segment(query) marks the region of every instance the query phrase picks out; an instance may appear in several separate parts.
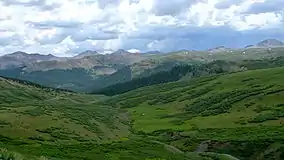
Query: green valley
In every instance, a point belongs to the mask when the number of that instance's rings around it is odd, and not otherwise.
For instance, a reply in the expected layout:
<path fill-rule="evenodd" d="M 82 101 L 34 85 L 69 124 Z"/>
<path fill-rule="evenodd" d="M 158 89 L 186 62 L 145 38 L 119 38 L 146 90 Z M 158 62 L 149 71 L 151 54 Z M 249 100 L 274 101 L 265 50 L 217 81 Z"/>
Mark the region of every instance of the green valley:
<path fill-rule="evenodd" d="M 108 159 L 112 160 L 121 159 L 174 159 L 178 160 L 185 159 L 211 159 L 217 156 L 222 156 L 224 155 L 210 154 L 185 153 L 170 150 L 166 146 L 151 139 L 145 139 L 139 136 L 134 135 L 131 131 L 129 115 L 120 109 L 100 104 L 97 102 L 103 100 L 107 97 L 101 96 L 85 95 L 61 91 L 49 88 L 41 87 L 35 84 L 29 82 L 3 78 L 0 81 L 1 94 L 0 109 L 0 140 L 0 158 L 5 159 L 13 159 L 17 160 L 24 159 L 87 159 Z"/>
<path fill-rule="evenodd" d="M 282 61 L 273 59 L 273 63 L 260 61 L 245 63 L 249 70 L 235 73 L 227 72 L 209 72 L 196 78 L 183 78 L 178 81 L 142 87 L 125 93 L 110 97 L 101 95 L 82 94 L 46 87 L 29 82 L 13 79 L 1 78 L 0 83 L 0 149 L 0 157 L 19 157 L 23 159 L 83 159 L 90 160 L 95 159 L 126 160 L 139 159 L 200 160 L 209 160 L 213 159 L 226 160 L 236 159 L 247 160 L 264 160 L 268 159 L 275 160 L 281 160 L 284 156 L 284 126 L 284 102 L 283 98 L 284 88 L 282 81 L 284 77 L 284 67 L 276 67 L 282 65 Z M 276 68 L 259 69 L 267 63 Z M 235 66 L 229 63 L 224 66 Z"/>

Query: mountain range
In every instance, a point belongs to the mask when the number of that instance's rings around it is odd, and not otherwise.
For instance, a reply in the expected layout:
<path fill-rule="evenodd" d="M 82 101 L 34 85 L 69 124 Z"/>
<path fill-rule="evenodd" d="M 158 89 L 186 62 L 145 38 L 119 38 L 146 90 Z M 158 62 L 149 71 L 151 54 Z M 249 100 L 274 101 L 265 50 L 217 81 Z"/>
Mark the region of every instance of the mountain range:
<path fill-rule="evenodd" d="M 132 53 L 125 50 L 121 49 L 109 54 L 100 54 L 96 51 L 88 50 L 72 57 L 57 57 L 51 54 L 43 55 L 37 53 L 31 54 L 19 51 L 11 54 L 7 54 L 0 57 L 0 76 L 6 76 L 30 81 L 46 85 L 50 87 L 69 89 L 82 92 L 91 91 L 94 89 L 100 89 L 112 85 L 125 82 L 137 78 L 146 77 L 159 72 L 171 70 L 175 66 L 179 65 L 200 64 L 217 60 L 224 60 L 237 61 L 247 59 L 261 59 L 282 56 L 284 49 L 284 43 L 275 39 L 267 39 L 256 44 L 245 47 L 246 48 L 233 49 L 222 46 L 202 51 L 198 51 L 182 50 L 173 52 L 165 53 L 158 51 L 150 51 L 143 53 Z"/>
<path fill-rule="evenodd" d="M 264 40 L 260 42 L 255 45 L 249 45 L 244 48 L 265 48 L 272 47 L 270 48 L 284 47 L 284 43 L 283 42 L 276 39 L 268 39 Z"/>
<path fill-rule="evenodd" d="M 34 63 L 36 63 L 44 61 L 50 61 L 54 60 L 59 61 L 57 60 L 63 59 L 58 57 L 57 57 L 50 54 L 48 55 L 42 55 L 37 53 L 35 54 L 28 54 L 24 52 L 18 51 L 11 54 L 8 54 L 0 57 L 0 68 L 5 68 L 16 67 L 23 66 L 27 64 Z"/>
<path fill-rule="evenodd" d="M 150 51 L 143 53 L 131 53 L 122 49 L 120 49 L 110 54 L 102 55 L 95 51 L 87 50 L 72 57 L 57 57 L 51 54 L 46 55 L 42 55 L 37 53 L 33 54 L 29 54 L 24 52 L 18 51 L 13 53 L 0 56 L 0 69 L 21 67 L 25 66 L 28 71 L 44 70 L 57 69 L 80 68 L 91 68 L 95 66 L 99 66 L 103 64 L 105 60 L 110 61 L 108 63 L 115 64 L 123 62 L 123 64 L 129 65 L 135 63 L 139 62 L 146 59 L 147 55 L 160 55 L 164 52 L 156 51 Z M 252 48 L 266 48 L 270 47 L 274 48 L 278 48 L 284 47 L 284 43 L 278 40 L 274 39 L 267 39 L 260 42 L 255 45 L 249 45 L 245 47 L 245 49 Z M 229 52 L 229 51 L 233 50 L 224 46 L 217 47 L 206 50 L 211 53 Z M 183 50 L 178 52 L 195 52 L 193 51 Z"/>
<path fill-rule="evenodd" d="M 81 58 L 89 56 L 93 56 L 99 54 L 98 52 L 90 50 L 87 50 L 73 57 L 74 58 Z"/>

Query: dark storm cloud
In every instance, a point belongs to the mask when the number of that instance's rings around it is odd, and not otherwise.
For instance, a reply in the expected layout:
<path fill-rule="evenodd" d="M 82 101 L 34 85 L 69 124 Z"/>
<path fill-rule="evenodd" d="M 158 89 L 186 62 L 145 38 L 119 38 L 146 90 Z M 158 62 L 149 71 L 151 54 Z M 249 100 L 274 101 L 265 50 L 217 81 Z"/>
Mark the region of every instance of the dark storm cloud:
<path fill-rule="evenodd" d="M 47 0 L 31 0 L 26 2 L 25 0 L 24 2 L 20 0 L 2 0 L 2 3 L 6 6 L 18 5 L 28 7 L 36 7 L 42 10 L 52 10 L 59 7 L 59 4 L 46 4 Z"/>
<path fill-rule="evenodd" d="M 232 29 L 228 27 L 197 27 L 189 26 L 185 27 L 165 26 L 152 26 L 143 31 L 139 32 L 133 34 L 131 38 L 138 39 L 147 39 L 152 42 L 157 40 L 157 43 L 153 45 L 154 49 L 162 50 L 165 51 L 169 51 L 183 49 L 204 49 L 212 47 L 217 45 L 224 45 L 224 42 L 228 44 L 228 40 L 234 39 L 241 36 L 242 33 L 236 32 Z"/>
<path fill-rule="evenodd" d="M 84 41 L 87 40 L 104 40 L 117 39 L 119 35 L 120 34 L 114 31 L 106 31 L 98 29 L 91 27 L 87 27 L 80 30 L 74 31 L 76 30 L 71 31 L 73 30 L 68 31 L 70 36 L 73 41 L 78 42 Z"/>
<path fill-rule="evenodd" d="M 156 25 L 153 25 L 149 26 L 140 26 L 141 30 L 134 32 L 130 35 L 130 38 L 139 38 L 161 40 L 168 38 L 186 38 L 192 36 L 196 37 L 200 37 L 208 35 L 217 36 L 221 33 L 234 31 L 233 29 L 227 26 L 220 26 L 216 27 L 212 26 L 205 27 L 187 26 L 170 26 Z"/>
<path fill-rule="evenodd" d="M 144 30 L 137 31 L 130 35 L 129 39 L 132 39 L 128 43 L 129 46 L 136 46 L 136 48 L 143 50 L 146 46 L 146 42 L 155 42 L 153 45 L 153 49 L 156 49 L 164 51 L 170 51 L 182 49 L 189 49 L 202 50 L 219 46 L 225 46 L 235 48 L 243 47 L 250 44 L 254 44 L 262 40 L 269 38 L 275 38 L 280 40 L 284 40 L 284 32 L 280 32 L 279 29 L 257 29 L 241 31 L 238 31 L 228 26 L 208 27 L 201 27 L 187 26 L 183 27 L 169 26 L 160 26 L 142 26 Z M 137 42 L 145 42 L 143 43 L 138 43 L 144 46 L 137 46 Z"/>
<path fill-rule="evenodd" d="M 267 0 L 264 2 L 256 2 L 250 6 L 248 10 L 244 13 L 254 14 L 256 14 L 272 12 L 284 11 L 284 0 Z"/>
<path fill-rule="evenodd" d="M 242 3 L 243 2 L 245 1 L 243 0 L 223 0 L 223 1 L 216 4 L 215 7 L 218 9 L 227 9 L 234 5 L 238 5 Z"/>

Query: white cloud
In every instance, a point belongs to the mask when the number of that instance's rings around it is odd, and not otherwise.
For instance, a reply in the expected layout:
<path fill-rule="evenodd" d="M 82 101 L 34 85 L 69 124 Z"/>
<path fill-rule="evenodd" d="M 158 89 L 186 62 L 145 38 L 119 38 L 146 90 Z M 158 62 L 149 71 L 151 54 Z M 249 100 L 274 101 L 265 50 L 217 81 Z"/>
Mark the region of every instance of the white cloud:
<path fill-rule="evenodd" d="M 282 0 L 267 0 L 263 1 L 258 1 L 254 3 L 250 6 L 246 12 L 249 13 L 257 14 L 264 13 L 275 12 L 284 11 L 284 1 Z"/>
<path fill-rule="evenodd" d="M 215 7 L 218 9 L 227 9 L 233 6 L 238 6 L 245 2 L 245 0 L 222 0 L 215 4 Z"/>
<path fill-rule="evenodd" d="M 139 53 L 142 52 L 138 49 L 129 49 L 128 52 L 133 53 Z"/>
<path fill-rule="evenodd" d="M 21 50 L 28 52 L 38 52 L 46 54 L 53 53 L 57 55 L 69 55 L 89 49 L 101 52 L 106 52 L 122 48 L 128 50 L 136 49 L 140 51 L 155 50 L 159 50 L 166 51 L 180 49 L 204 49 L 216 45 L 227 45 L 235 47 L 260 40 L 273 37 L 284 40 L 284 35 L 280 34 L 275 34 L 275 30 L 283 34 L 283 5 L 282 0 L 253 0 L 249 1 L 241 0 L 169 0 L 165 1 L 151 0 L 0 0 L 0 54 Z M 234 37 L 235 41 L 228 41 Z"/>

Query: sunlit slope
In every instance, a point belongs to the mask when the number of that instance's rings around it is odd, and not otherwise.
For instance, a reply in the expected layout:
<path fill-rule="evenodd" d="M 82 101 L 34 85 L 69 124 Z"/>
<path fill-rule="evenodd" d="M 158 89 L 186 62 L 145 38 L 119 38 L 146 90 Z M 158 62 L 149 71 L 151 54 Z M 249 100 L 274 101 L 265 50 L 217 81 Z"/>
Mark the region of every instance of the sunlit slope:
<path fill-rule="evenodd" d="M 280 68 L 265 69 L 213 76 L 196 79 L 189 81 L 183 81 L 147 87 L 142 88 L 116 96 L 106 102 L 111 105 L 127 109 L 131 113 L 134 130 L 141 134 L 146 134 L 160 137 L 168 143 L 188 151 L 196 151 L 201 146 L 207 146 L 201 151 L 211 151 L 230 154 L 241 159 L 275 159 L 284 158 L 283 146 L 284 142 L 284 86 L 283 82 L 284 76 L 284 67 Z"/>
<path fill-rule="evenodd" d="M 213 128 L 251 126 L 256 126 L 260 123 L 263 125 L 281 125 L 284 102 L 283 96 L 284 94 L 284 86 L 283 82 L 284 76 L 284 68 L 276 68 L 272 69 L 268 69 L 249 71 L 225 75 L 206 77 L 189 81 L 183 81 L 142 88 L 115 97 L 107 102 L 127 109 L 132 113 L 134 120 L 134 127 L 138 130 L 149 132 L 161 129 L 190 129 L 193 125 L 202 128 Z M 268 119 L 264 119 L 266 114 Z"/>
<path fill-rule="evenodd" d="M 45 88 L 36 87 L 32 84 L 26 85 L 24 81 L 20 83 L 2 78 L 0 80 L 0 135 L 12 138 L 18 138 L 50 142 L 63 141 L 77 142 L 88 141 L 100 141 L 118 139 L 128 135 L 127 116 L 116 109 L 113 109 L 107 106 L 102 106 L 96 105 L 93 103 L 101 97 L 82 95 Z"/>

